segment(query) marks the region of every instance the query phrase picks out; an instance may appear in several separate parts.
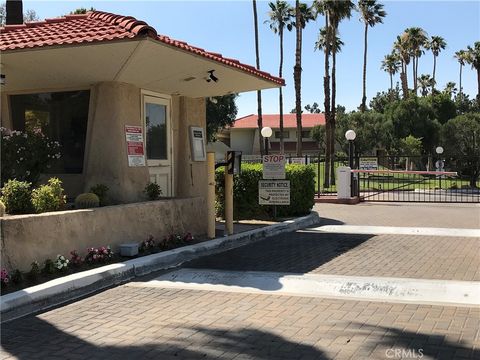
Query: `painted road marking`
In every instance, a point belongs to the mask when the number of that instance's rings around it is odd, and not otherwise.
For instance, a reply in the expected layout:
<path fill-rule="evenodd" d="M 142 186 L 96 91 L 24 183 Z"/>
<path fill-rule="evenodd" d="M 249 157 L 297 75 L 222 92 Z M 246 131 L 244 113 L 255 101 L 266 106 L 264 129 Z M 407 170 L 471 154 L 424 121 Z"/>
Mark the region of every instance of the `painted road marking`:
<path fill-rule="evenodd" d="M 275 272 L 231 271 L 186 268 L 168 273 L 148 282 L 131 282 L 128 286 L 174 288 L 214 291 L 271 294 L 278 295 L 344 298 L 360 300 L 395 302 L 410 302 L 434 305 L 462 305 L 467 306 L 480 305 L 480 282 L 464 281 L 431 280 L 400 278 L 342 276 L 332 275 L 279 273 Z"/>
<path fill-rule="evenodd" d="M 464 237 L 475 237 L 480 239 L 480 229 L 443 228 L 417 227 L 401 227 L 379 226 L 340 225 L 325 225 L 318 227 L 305 229 L 303 232 L 320 232 L 333 233 L 356 234 L 367 234 L 380 235 L 384 234 L 405 235 L 437 236 Z"/>

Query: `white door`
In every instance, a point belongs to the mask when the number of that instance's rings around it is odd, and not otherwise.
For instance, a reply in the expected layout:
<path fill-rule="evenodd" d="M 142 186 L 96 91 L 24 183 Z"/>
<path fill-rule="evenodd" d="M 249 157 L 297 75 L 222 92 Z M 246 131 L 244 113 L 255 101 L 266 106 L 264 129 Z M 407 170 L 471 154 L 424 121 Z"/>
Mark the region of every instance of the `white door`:
<path fill-rule="evenodd" d="M 146 146 L 147 166 L 149 167 L 150 181 L 159 184 L 162 191 L 162 196 L 173 196 L 172 163 L 172 150 L 170 114 L 170 99 L 151 96 L 143 96 L 143 107 L 146 141 Z"/>

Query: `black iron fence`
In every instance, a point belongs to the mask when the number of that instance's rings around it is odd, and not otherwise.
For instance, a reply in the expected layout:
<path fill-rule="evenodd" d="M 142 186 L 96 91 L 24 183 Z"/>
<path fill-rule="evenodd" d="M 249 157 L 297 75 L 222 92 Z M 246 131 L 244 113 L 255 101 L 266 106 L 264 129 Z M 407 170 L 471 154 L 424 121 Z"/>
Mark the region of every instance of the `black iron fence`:
<path fill-rule="evenodd" d="M 397 155 L 395 156 L 354 156 L 354 170 L 355 192 L 366 201 L 427 202 L 469 202 L 480 203 L 480 179 L 472 180 L 475 169 L 475 161 L 480 161 L 480 159 L 450 159 L 446 156 L 438 157 Z M 325 158 L 324 154 L 311 154 L 301 157 L 287 156 L 287 162 L 307 164 L 316 170 L 316 192 L 318 197 L 327 196 L 336 196 L 337 190 L 337 168 L 349 165 L 349 158 L 345 156 L 336 157 L 333 166 L 334 171 L 329 171 L 328 180 L 326 175 Z M 248 163 L 261 163 L 261 156 L 248 156 L 241 160 Z"/>

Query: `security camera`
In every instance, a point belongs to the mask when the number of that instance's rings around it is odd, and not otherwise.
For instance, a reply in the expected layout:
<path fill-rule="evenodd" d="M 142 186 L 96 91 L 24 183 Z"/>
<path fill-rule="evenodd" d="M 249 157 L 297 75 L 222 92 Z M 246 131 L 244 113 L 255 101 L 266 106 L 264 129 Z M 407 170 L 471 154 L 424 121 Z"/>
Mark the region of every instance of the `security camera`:
<path fill-rule="evenodd" d="M 207 72 L 209 73 L 207 74 L 209 74 L 207 79 L 205 80 L 208 82 L 212 81 L 213 80 L 214 82 L 218 82 L 219 79 L 214 75 L 214 71 L 216 70 L 211 70 Z"/>

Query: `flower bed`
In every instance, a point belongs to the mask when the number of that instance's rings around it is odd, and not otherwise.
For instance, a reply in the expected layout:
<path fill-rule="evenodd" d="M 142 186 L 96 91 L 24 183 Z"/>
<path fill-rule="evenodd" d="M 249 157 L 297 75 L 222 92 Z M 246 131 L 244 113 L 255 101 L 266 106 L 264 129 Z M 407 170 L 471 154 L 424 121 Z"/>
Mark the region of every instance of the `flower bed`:
<path fill-rule="evenodd" d="M 190 232 L 196 236 L 206 234 L 205 207 L 205 200 L 201 198 L 181 198 L 138 203 L 117 205 L 81 210 L 74 210 L 27 215 L 17 215 L 0 218 L 0 225 L 2 229 L 2 248 L 1 261 L 2 267 L 12 270 L 19 269 L 23 272 L 28 272 L 34 260 L 42 261 L 49 258 L 55 261 L 57 254 L 68 255 L 75 248 L 83 258 L 86 254 L 86 249 L 109 244 L 114 252 L 118 251 L 118 245 L 129 243 L 137 243 L 151 235 L 158 241 L 173 233 L 182 233 Z"/>
<path fill-rule="evenodd" d="M 2 295 L 46 282 L 56 278 L 83 271 L 102 266 L 107 264 L 125 261 L 130 259 L 144 256 L 176 248 L 201 242 L 197 240 L 189 233 L 184 235 L 176 234 L 170 235 L 158 241 L 151 235 L 139 245 L 139 255 L 132 257 L 123 257 L 113 252 L 109 246 L 104 246 L 97 248 L 88 248 L 84 257 L 79 254 L 77 250 L 70 251 L 70 259 L 62 255 L 57 255 L 55 261 L 48 259 L 44 261 L 41 266 L 37 261 L 32 262 L 30 271 L 26 272 L 22 272 L 17 269 L 10 273 L 5 269 L 0 269 L 0 291 Z"/>

